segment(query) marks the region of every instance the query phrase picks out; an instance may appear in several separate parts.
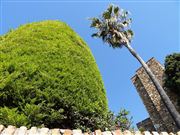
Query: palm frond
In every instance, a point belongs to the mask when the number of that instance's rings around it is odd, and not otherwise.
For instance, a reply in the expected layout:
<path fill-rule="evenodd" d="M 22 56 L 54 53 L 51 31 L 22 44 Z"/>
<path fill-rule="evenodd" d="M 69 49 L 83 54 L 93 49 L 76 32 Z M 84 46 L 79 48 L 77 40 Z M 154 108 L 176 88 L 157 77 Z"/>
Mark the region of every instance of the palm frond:
<path fill-rule="evenodd" d="M 117 16 L 119 13 L 119 7 L 117 6 L 115 7 L 114 8 L 114 14 Z"/>
<path fill-rule="evenodd" d="M 127 32 L 132 36 L 134 36 L 134 32 L 130 29 L 128 29 Z"/>
<path fill-rule="evenodd" d="M 111 15 L 113 10 L 113 5 L 111 4 L 110 4 L 107 10 L 107 12 L 108 10 Z"/>
<path fill-rule="evenodd" d="M 99 37 L 99 33 L 94 33 L 90 36 L 95 37 Z"/>
<path fill-rule="evenodd" d="M 98 27 L 101 23 L 100 19 L 96 18 L 91 18 L 92 21 L 90 27 Z"/>
<path fill-rule="evenodd" d="M 103 15 L 102 15 L 104 19 L 110 19 L 111 17 L 111 13 L 108 11 L 104 11 Z"/>

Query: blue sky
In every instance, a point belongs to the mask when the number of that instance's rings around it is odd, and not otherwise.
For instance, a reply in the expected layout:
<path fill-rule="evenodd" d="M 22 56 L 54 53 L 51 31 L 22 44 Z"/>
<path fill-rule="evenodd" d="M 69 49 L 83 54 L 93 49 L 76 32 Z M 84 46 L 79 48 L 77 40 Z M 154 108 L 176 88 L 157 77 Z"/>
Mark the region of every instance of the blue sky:
<path fill-rule="evenodd" d="M 122 0 L 114 1 L 98 0 L 78 1 L 74 0 L 68 1 L 55 0 L 57 1 L 40 0 L 36 1 L 24 0 L 0 0 L 0 35 L 5 34 L 8 30 L 12 28 L 14 29 L 23 24 L 45 20 L 60 20 L 65 22 L 71 26 L 85 41 L 89 46 L 95 58 L 103 79 L 107 93 L 109 108 L 113 111 L 117 113 L 120 108 L 125 108 L 130 111 L 134 121 L 134 124 L 148 117 L 148 114 L 139 96 L 130 79 L 134 75 L 136 70 L 141 65 L 131 55 L 126 48 L 118 49 L 113 49 L 109 47 L 100 40 L 91 38 L 91 36 L 93 29 L 89 28 L 90 23 L 86 18 L 100 15 L 108 6 L 111 3 L 118 5 L 122 8 L 130 11 L 133 19 L 132 28 L 135 34 L 132 44 L 133 47 L 143 58 L 146 61 L 152 57 L 154 57 L 163 65 L 165 56 L 171 53 L 180 51 L 180 12 L 180 2 L 173 0 L 163 0 L 165 1 L 151 0 L 146 1 L 138 0 Z"/>

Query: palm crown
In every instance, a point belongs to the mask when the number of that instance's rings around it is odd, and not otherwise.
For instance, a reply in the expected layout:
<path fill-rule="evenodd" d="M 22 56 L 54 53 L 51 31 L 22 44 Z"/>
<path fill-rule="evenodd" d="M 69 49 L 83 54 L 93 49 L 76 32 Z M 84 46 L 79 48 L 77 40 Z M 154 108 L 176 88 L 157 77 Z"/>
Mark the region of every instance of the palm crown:
<path fill-rule="evenodd" d="M 103 12 L 101 16 L 99 18 L 93 17 L 95 18 L 91 18 L 91 27 L 95 28 L 98 30 L 97 32 L 92 34 L 92 37 L 95 37 L 102 38 L 103 41 L 107 43 L 114 48 L 122 47 L 125 44 L 127 44 L 126 41 L 131 42 L 133 35 L 133 31 L 129 28 L 132 21 L 131 17 L 130 19 L 129 16 L 129 12 L 119 8 L 118 6 L 110 5 L 107 9 L 107 10 Z"/>

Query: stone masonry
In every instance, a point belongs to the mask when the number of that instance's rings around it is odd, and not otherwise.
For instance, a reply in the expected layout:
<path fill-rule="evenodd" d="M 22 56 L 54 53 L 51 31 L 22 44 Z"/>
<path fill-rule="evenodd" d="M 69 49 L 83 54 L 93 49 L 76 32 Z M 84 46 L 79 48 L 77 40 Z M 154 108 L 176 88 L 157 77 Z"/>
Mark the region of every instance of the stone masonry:
<path fill-rule="evenodd" d="M 144 131 L 144 130 L 151 131 L 156 131 L 156 130 L 153 124 L 151 119 L 149 118 L 146 119 L 138 123 L 137 124 L 138 129 Z"/>
<path fill-rule="evenodd" d="M 136 72 L 135 76 L 131 77 L 133 78 L 131 79 L 139 94 L 150 116 L 150 117 L 149 121 L 151 120 L 156 131 L 160 132 L 163 131 L 169 131 L 173 132 L 177 131 L 177 127 L 176 127 L 175 123 L 166 107 L 161 98 L 158 92 L 147 74 L 144 70 L 143 67 L 140 67 Z M 151 58 L 147 63 L 147 64 L 153 73 L 157 78 L 161 84 L 162 85 L 163 84 L 164 68 L 160 63 L 153 58 Z M 173 94 L 168 90 L 166 88 L 166 92 L 172 101 L 175 105 L 178 111 L 179 111 L 179 108 L 176 103 L 176 99 L 179 98 L 174 94 Z M 141 127 L 144 128 L 145 126 L 148 127 L 147 124 L 152 127 L 151 122 L 149 122 L 148 123 L 145 121 L 144 120 L 144 124 L 143 121 L 139 123 L 139 128 L 141 124 Z"/>

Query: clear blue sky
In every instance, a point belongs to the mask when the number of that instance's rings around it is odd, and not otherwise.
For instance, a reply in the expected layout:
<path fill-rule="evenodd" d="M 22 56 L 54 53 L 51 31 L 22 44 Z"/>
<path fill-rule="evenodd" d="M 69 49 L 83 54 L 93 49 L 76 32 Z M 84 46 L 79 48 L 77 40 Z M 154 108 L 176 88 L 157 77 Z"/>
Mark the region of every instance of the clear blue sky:
<path fill-rule="evenodd" d="M 86 19 L 89 17 L 93 17 L 99 15 L 111 3 L 118 5 L 124 9 L 129 10 L 133 19 L 132 28 L 135 32 L 135 36 L 132 45 L 143 58 L 146 61 L 152 57 L 154 57 L 163 64 L 165 56 L 171 53 L 180 51 L 180 13 L 180 4 L 178 1 L 168 0 L 160 1 L 156 0 L 140 1 L 128 0 L 108 1 L 104 0 L 86 1 L 78 1 L 74 0 L 68 1 L 40 0 L 36 1 L 24 0 L 21 1 L 17 0 L 0 0 L 0 26 L 1 24 L 0 33 L 1 35 L 6 33 L 10 28 L 16 28 L 20 25 L 32 22 L 47 20 L 60 20 L 65 22 L 71 26 L 85 41 L 89 46 L 95 58 L 103 79 L 107 93 L 109 107 L 113 112 L 118 112 L 120 108 L 125 108 L 129 110 L 134 119 L 134 124 L 148 117 L 148 114 L 139 96 L 130 79 L 134 75 L 136 70 L 140 65 L 129 53 L 126 48 L 118 49 L 115 50 L 109 47 L 100 40 L 91 38 L 93 30 L 89 28 L 90 22 Z"/>

